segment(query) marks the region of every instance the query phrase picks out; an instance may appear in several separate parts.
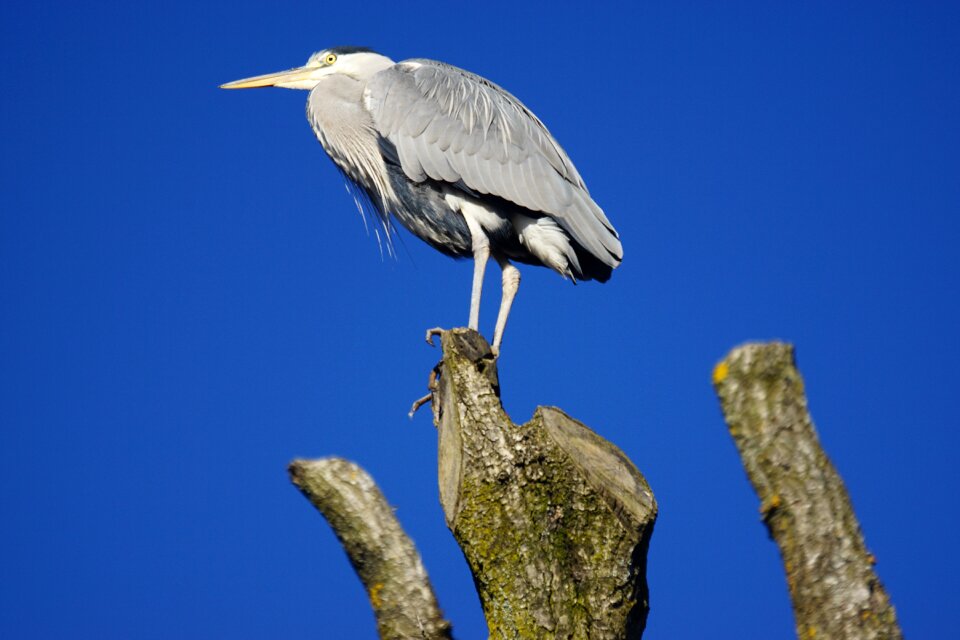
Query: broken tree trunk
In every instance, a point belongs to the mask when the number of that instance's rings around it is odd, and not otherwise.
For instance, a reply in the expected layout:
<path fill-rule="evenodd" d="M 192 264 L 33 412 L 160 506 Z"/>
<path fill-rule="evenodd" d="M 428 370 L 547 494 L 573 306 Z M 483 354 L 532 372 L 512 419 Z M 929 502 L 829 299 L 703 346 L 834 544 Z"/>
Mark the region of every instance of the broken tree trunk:
<path fill-rule="evenodd" d="M 433 395 L 434 420 L 439 432 L 439 471 L 440 497 L 448 525 L 462 549 L 473 574 L 492 638 L 572 638 L 594 640 L 640 638 L 647 616 L 646 554 L 657 511 L 653 494 L 642 475 L 620 450 L 559 410 L 540 406 L 527 424 L 514 425 L 501 406 L 495 358 L 485 340 L 476 331 L 458 329 L 442 332 L 443 359 L 438 366 L 439 380 Z"/>
<path fill-rule="evenodd" d="M 803 640 L 827 638 L 834 640 L 871 640 L 903 638 L 890 600 L 873 568 L 875 560 L 868 550 L 843 482 L 822 449 L 807 408 L 802 378 L 795 366 L 793 347 L 784 343 L 748 344 L 733 350 L 714 370 L 714 383 L 731 434 L 738 449 L 749 478 L 760 499 L 763 520 L 781 552 L 794 611 L 797 634 Z"/>

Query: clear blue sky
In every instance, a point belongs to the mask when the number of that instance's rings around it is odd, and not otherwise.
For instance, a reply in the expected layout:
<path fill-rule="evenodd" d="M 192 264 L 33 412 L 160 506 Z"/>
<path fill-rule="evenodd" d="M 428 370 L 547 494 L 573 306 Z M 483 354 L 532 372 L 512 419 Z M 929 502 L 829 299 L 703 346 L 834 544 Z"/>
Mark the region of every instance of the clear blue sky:
<path fill-rule="evenodd" d="M 293 458 L 337 454 L 361 463 L 379 481 L 420 550 L 459 639 L 484 638 L 486 631 L 467 568 L 444 523 L 437 499 L 435 433 L 426 410 L 409 422 L 405 413 L 439 354 L 422 343 L 425 327 L 466 323 L 471 264 L 449 260 L 404 233 L 397 260 L 382 258 L 302 115 L 306 93 L 280 90 L 220 92 L 221 82 L 302 64 L 312 51 L 339 44 L 369 45 L 394 58 L 431 57 L 469 68 L 509 88 L 540 116 L 564 146 L 622 236 L 626 260 L 608 284 L 572 286 L 547 270 L 527 268 L 500 362 L 505 406 L 521 422 L 540 404 L 557 404 L 620 446 L 646 475 L 662 507 L 650 550 L 650 638 L 790 638 L 792 625 L 785 580 L 710 387 L 710 369 L 729 349 L 745 340 L 779 338 L 795 342 L 821 439 L 844 477 L 908 637 L 940 637 L 960 593 L 956 544 L 958 493 L 960 154 L 960 16 L 956 3 L 641 3 L 623 5 L 492 2 L 432 7 L 399 2 L 262 3 L 51 3 L 15 0 L 0 7 L 0 194 L 0 636 L 7 638 L 374 638 L 374 622 L 360 585 L 326 524 L 287 481 L 284 465 Z M 483 308 L 482 329 L 491 334 L 496 293 Z"/>

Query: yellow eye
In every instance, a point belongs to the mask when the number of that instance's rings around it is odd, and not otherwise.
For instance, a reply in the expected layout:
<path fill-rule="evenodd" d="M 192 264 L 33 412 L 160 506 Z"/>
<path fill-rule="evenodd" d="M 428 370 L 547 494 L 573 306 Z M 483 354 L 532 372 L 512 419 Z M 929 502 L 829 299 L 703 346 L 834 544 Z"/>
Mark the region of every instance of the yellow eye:
<path fill-rule="evenodd" d="M 333 65 L 336 61 L 337 60 L 337 56 L 336 55 L 331 53 L 326 56 L 324 60 L 325 64 L 329 66 L 329 65 Z"/>

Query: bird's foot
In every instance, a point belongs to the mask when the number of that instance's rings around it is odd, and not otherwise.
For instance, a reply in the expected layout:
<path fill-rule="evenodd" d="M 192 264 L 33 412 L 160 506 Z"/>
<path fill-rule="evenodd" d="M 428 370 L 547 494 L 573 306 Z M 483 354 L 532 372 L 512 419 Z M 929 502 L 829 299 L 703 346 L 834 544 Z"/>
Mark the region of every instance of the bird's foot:
<path fill-rule="evenodd" d="M 433 393 L 431 392 L 424 396 L 414 401 L 408 414 L 408 418 L 412 419 L 417 411 L 425 404 L 431 401 L 433 397 Z"/>
<path fill-rule="evenodd" d="M 434 327 L 426 331 L 426 337 L 425 335 L 426 342 L 432 346 L 436 346 L 433 341 L 434 336 L 441 336 L 444 331 L 441 327 Z"/>
<path fill-rule="evenodd" d="M 408 414 L 408 418 L 412 419 L 417 411 L 425 404 L 432 401 L 434 398 L 434 394 L 438 388 L 438 381 L 440 362 L 431 371 L 428 380 L 428 384 L 427 386 L 429 393 L 422 397 L 414 401 Z"/>

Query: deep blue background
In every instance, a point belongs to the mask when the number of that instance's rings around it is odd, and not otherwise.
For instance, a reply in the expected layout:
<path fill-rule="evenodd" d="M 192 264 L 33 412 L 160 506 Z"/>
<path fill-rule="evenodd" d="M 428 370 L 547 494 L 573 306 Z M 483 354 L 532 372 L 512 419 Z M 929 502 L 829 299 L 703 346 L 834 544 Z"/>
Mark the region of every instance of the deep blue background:
<path fill-rule="evenodd" d="M 303 91 L 220 92 L 221 82 L 302 64 L 313 50 L 340 44 L 369 45 L 394 58 L 434 57 L 483 74 L 513 91 L 549 125 L 622 235 L 626 258 L 608 285 L 571 286 L 544 269 L 528 269 L 507 333 L 501 371 L 506 408 L 520 422 L 539 404 L 557 404 L 622 447 L 649 479 L 662 508 L 650 551 L 650 638 L 791 637 L 792 618 L 777 550 L 768 537 L 709 384 L 711 368 L 732 346 L 752 338 L 794 341 L 823 443 L 844 477 L 908 637 L 942 637 L 957 599 L 958 416 L 958 242 L 960 238 L 960 17 L 957 3 L 758 3 L 525 4 L 512 1 L 444 5 L 330 2 L 281 7 L 246 3 L 50 3 L 10 0 L 0 7 L 0 185 L 0 636 L 7 638 L 374 638 L 376 629 L 364 593 L 326 524 L 288 483 L 284 466 L 293 457 L 337 454 L 360 462 L 379 481 L 420 550 L 459 638 L 484 638 L 486 631 L 467 568 L 443 521 L 437 498 L 435 434 L 426 410 L 410 422 L 405 414 L 439 355 L 421 340 L 425 327 L 463 325 L 467 317 L 471 264 L 444 258 L 404 232 L 397 260 L 382 257 L 303 117 Z M 490 335 L 498 296 L 493 268 L 481 327 Z"/>

